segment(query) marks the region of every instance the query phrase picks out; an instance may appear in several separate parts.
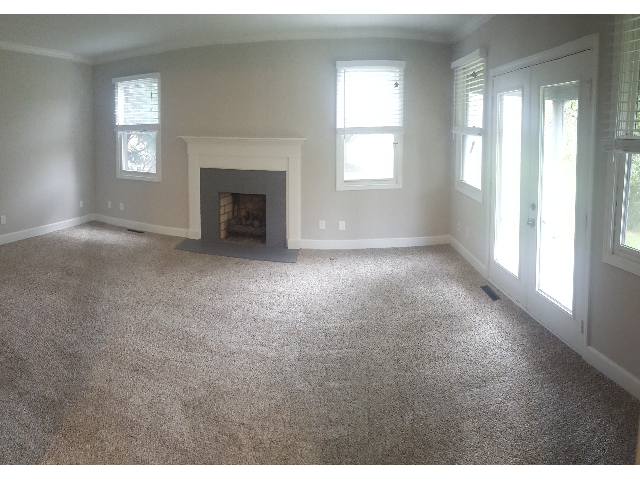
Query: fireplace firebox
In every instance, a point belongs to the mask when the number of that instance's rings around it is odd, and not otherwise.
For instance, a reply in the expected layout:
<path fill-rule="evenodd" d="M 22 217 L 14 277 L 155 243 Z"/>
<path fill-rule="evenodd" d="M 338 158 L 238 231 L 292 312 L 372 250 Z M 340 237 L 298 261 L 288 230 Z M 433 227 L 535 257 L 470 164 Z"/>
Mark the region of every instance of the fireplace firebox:
<path fill-rule="evenodd" d="M 286 248 L 286 175 L 285 171 L 243 170 L 208 168 L 200 168 L 200 200 L 202 241 L 209 243 L 234 242 L 247 243 L 277 248 Z"/>
<path fill-rule="evenodd" d="M 220 221 L 221 239 L 233 242 L 266 244 L 266 195 L 256 194 L 247 194 L 224 192 L 219 193 L 220 199 Z"/>

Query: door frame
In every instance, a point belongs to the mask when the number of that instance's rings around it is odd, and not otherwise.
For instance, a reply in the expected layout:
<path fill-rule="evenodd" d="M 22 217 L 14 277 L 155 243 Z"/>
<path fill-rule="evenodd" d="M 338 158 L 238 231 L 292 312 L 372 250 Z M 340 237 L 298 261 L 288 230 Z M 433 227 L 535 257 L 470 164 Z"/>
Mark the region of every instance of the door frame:
<path fill-rule="evenodd" d="M 584 339 L 578 352 L 581 356 L 590 344 L 588 317 L 591 256 L 591 249 L 594 191 L 593 192 L 597 98 L 598 65 L 599 55 L 599 34 L 593 34 L 548 50 L 493 68 L 489 72 L 487 90 L 491 97 L 487 136 L 490 140 L 490 160 L 486 162 L 487 194 L 488 194 L 486 239 L 487 277 L 490 277 L 492 243 L 491 242 L 491 233 L 494 223 L 493 192 L 496 170 L 496 104 L 493 88 L 494 77 L 589 50 L 591 51 L 591 83 L 590 88 L 591 110 L 590 141 L 581 160 L 582 165 L 577 172 L 577 181 L 585 185 L 584 196 L 576 200 L 586 202 L 585 218 L 579 218 L 576 210 L 576 233 L 580 227 L 585 237 L 583 252 L 576 249 L 574 268 L 574 278 L 582 278 L 574 283 L 575 308 L 573 312 L 575 320 L 580 322 Z M 534 316 L 519 301 L 514 301 L 538 322 L 548 329 L 540 319 Z M 510 299 L 514 299 L 489 279 L 491 283 Z"/>

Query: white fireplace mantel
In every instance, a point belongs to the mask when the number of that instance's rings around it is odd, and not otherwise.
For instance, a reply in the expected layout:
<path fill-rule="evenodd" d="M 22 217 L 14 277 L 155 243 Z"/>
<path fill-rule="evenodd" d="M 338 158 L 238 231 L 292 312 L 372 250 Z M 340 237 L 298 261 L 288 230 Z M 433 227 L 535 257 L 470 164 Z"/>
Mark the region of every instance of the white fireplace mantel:
<path fill-rule="evenodd" d="M 200 190 L 200 168 L 211 168 L 250 170 L 286 171 L 286 213 L 287 247 L 291 249 L 299 249 L 301 236 L 301 147 L 306 138 L 249 138 L 180 136 L 187 144 L 188 161 L 189 239 L 201 239 Z"/>

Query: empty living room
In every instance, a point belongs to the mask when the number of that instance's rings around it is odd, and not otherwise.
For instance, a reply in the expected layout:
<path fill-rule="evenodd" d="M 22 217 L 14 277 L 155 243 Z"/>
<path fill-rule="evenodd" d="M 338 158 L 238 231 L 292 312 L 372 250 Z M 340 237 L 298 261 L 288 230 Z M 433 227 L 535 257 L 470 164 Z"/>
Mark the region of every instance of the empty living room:
<path fill-rule="evenodd" d="M 640 15 L 366 14 L 244 14 L 143 15 L 1 14 L 0 29 L 0 464 L 408 464 L 425 465 L 474 464 L 632 465 L 640 459 Z"/>

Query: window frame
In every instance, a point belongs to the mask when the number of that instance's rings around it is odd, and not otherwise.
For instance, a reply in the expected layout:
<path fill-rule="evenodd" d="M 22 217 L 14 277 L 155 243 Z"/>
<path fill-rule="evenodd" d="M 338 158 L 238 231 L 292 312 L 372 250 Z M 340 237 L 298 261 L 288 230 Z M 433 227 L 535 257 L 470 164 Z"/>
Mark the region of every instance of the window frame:
<path fill-rule="evenodd" d="M 636 262 L 640 262 L 640 251 L 622 244 L 622 239 L 623 223 L 626 223 L 628 216 L 624 210 L 628 208 L 629 203 L 631 172 L 631 164 L 633 160 L 633 155 L 639 155 L 636 153 L 628 153 L 619 159 L 619 172 L 617 172 L 617 183 L 622 186 L 617 190 L 615 215 L 616 221 L 614 227 L 614 254 L 621 256 Z"/>
<path fill-rule="evenodd" d="M 625 27 L 626 22 L 635 23 L 635 28 L 640 22 L 640 16 L 625 19 L 621 16 L 617 16 L 614 46 L 614 69 L 612 83 L 612 107 L 608 137 L 603 140 L 603 148 L 608 154 L 605 220 L 603 254 L 603 262 L 640 276 L 640 252 L 622 244 L 623 206 L 629 187 L 627 170 L 630 165 L 633 154 L 640 154 L 640 137 L 637 133 L 638 122 L 635 117 L 640 110 L 640 83 L 640 71 L 631 71 L 638 78 L 631 83 L 628 77 L 627 62 L 628 55 L 638 57 L 639 53 L 637 49 L 630 52 L 623 50 L 623 43 L 630 32 Z"/>
<path fill-rule="evenodd" d="M 622 244 L 623 203 L 629 185 L 626 179 L 628 177 L 627 168 L 635 151 L 616 150 L 612 154 L 611 159 L 608 163 L 607 208 L 606 213 L 603 261 L 626 271 L 640 276 L 640 252 Z"/>
<path fill-rule="evenodd" d="M 486 53 L 484 49 L 479 49 L 451 63 L 451 67 L 453 71 L 453 120 L 452 135 L 454 143 L 455 161 L 455 189 L 481 204 L 483 203 L 484 190 L 483 185 L 485 178 L 484 172 L 485 168 L 485 160 L 486 156 L 485 152 L 487 147 L 484 134 L 486 130 L 484 127 L 485 117 L 485 108 L 487 95 L 486 66 Z M 456 111 L 459 106 L 456 100 L 456 90 L 455 73 L 458 68 L 462 68 L 479 60 L 483 60 L 483 82 L 482 89 L 483 99 L 482 120 L 483 124 L 482 127 L 471 127 L 456 124 Z M 482 139 L 482 149 L 480 161 L 480 189 L 464 181 L 464 162 L 463 145 L 465 136 L 480 136 Z"/>
<path fill-rule="evenodd" d="M 402 171 L 404 124 L 404 100 L 402 110 L 402 126 L 376 127 L 358 127 L 338 128 L 336 115 L 336 191 L 383 189 L 402 189 Z M 344 151 L 345 135 L 350 134 L 376 134 L 394 134 L 394 177 L 387 179 L 368 179 L 344 180 Z M 336 61 L 336 108 L 338 99 L 337 90 L 338 86 L 337 79 L 341 68 L 358 67 L 388 67 L 400 69 L 404 73 L 406 61 L 361 61 Z"/>
<path fill-rule="evenodd" d="M 162 182 L 161 155 L 161 81 L 159 72 L 135 75 L 125 77 L 113 78 L 112 82 L 114 86 L 114 127 L 116 138 L 116 177 L 120 179 L 127 179 L 156 182 Z M 153 78 L 157 80 L 158 114 L 158 122 L 153 124 L 118 125 L 115 113 L 115 108 L 118 83 L 122 82 L 148 78 Z M 156 131 L 156 173 L 149 172 L 129 171 L 124 169 L 123 160 L 123 149 L 124 133 L 131 132 L 142 132 L 146 131 Z"/>

